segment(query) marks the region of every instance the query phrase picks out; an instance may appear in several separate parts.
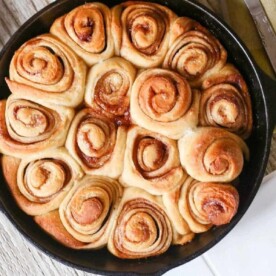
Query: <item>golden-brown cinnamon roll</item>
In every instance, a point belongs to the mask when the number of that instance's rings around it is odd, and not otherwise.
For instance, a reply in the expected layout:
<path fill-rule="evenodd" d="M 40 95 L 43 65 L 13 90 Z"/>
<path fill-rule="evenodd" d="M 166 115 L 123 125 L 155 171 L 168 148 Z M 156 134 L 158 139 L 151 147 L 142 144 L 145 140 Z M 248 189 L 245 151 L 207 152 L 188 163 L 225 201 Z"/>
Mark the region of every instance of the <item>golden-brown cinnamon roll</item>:
<path fill-rule="evenodd" d="M 169 191 L 182 182 L 185 174 L 180 165 L 176 142 L 175 141 L 161 135 L 136 126 L 133 126 L 128 132 L 127 138 L 123 172 L 120 181 L 126 186 L 134 186 L 142 188 L 155 195 L 159 195 Z"/>
<path fill-rule="evenodd" d="M 56 149 L 52 149 L 42 153 L 37 153 L 29 156 L 21 161 L 13 157 L 7 156 L 2 156 L 2 167 L 5 178 L 14 197 L 20 208 L 29 215 L 38 215 L 47 213 L 58 208 L 61 202 L 72 186 L 74 181 L 82 177 L 83 173 L 76 161 L 70 156 L 64 148 L 58 148 Z"/>
<path fill-rule="evenodd" d="M 66 142 L 66 146 L 70 153 L 78 162 L 87 174 L 102 175 L 117 178 L 120 176 L 122 171 L 126 137 L 126 126 L 117 126 L 107 118 L 97 114 L 98 113 L 89 108 L 85 108 L 76 115 L 71 125 Z"/>
<path fill-rule="evenodd" d="M 231 132 L 235 133 L 243 138 L 248 138 L 251 133 L 252 127 L 252 110 L 250 97 L 247 86 L 243 78 L 235 67 L 228 63 L 224 68 L 217 73 L 204 80 L 202 94 L 200 102 L 200 125 L 205 126 L 214 126 L 221 127 Z"/>
<path fill-rule="evenodd" d="M 86 65 L 70 48 L 61 42 L 51 34 L 43 34 L 32 39 L 24 43 L 15 53 L 10 64 L 10 80 L 6 79 L 8 85 L 12 93 L 40 103 L 48 102 L 54 104 L 76 107 L 82 102 L 84 94 L 86 75 Z"/>
<path fill-rule="evenodd" d="M 217 39 L 203 27 L 198 23 L 191 19 L 185 17 L 181 17 L 176 20 L 171 29 L 170 47 L 163 63 L 163 67 L 169 69 L 176 70 L 188 80 L 192 87 L 199 87 L 204 79 L 211 74 L 220 70 L 226 62 L 227 58 L 227 53 L 223 47 Z"/>
<path fill-rule="evenodd" d="M 155 256 L 164 253 L 169 247 L 172 241 L 172 232 L 171 225 L 163 206 L 162 201 L 158 198 L 149 194 L 145 191 L 141 189 L 132 187 L 125 190 L 123 197 L 118 208 L 117 214 L 110 237 L 108 241 L 108 248 L 111 253 L 120 258 L 126 259 L 147 258 L 145 257 Z"/>
<path fill-rule="evenodd" d="M 190 177 L 188 177 L 181 186 L 179 186 L 173 191 L 163 195 L 163 202 L 173 225 L 177 232 L 183 234 L 191 231 L 197 233 L 205 232 L 213 225 L 222 225 L 230 222 L 237 211 L 239 203 L 239 195 L 235 187 L 229 184 L 206 182 L 200 182 Z"/>
<path fill-rule="evenodd" d="M 198 180 L 204 182 L 229 182 L 238 177 L 242 170 L 244 163 L 244 158 L 249 160 L 249 151 L 247 146 L 243 140 L 234 134 L 219 128 L 211 127 L 201 127 L 186 133 L 178 142 L 181 163 L 189 175 Z"/>
<path fill-rule="evenodd" d="M 27 100 L 14 95 L 10 95 L 6 102 L 5 100 L 0 101 L 0 153 L 22 158 L 38 152 L 64 145 L 68 129 L 74 114 L 73 109 L 65 107 L 46 104 L 43 106 L 33 101 Z"/>
<path fill-rule="evenodd" d="M 148 69 L 140 74 L 135 81 L 132 88 L 131 97 L 130 108 L 132 119 L 135 123 L 152 131 L 157 132 L 173 139 L 179 139 L 187 128 L 193 127 L 197 125 L 198 121 L 199 95 L 197 90 L 192 91 L 187 81 L 180 75 L 172 71 L 161 69 Z"/>
<path fill-rule="evenodd" d="M 116 181 L 110 178 L 99 176 L 86 176 L 80 181 L 76 182 L 74 186 L 67 195 L 61 204 L 59 210 L 61 222 L 71 236 L 72 235 L 78 241 L 85 243 L 84 248 L 99 248 L 105 245 L 107 242 L 113 223 L 114 216 L 123 192 L 122 186 Z"/>
<path fill-rule="evenodd" d="M 136 70 L 132 64 L 124 59 L 119 57 L 114 57 L 92 67 L 88 75 L 87 86 L 86 84 L 85 100 L 86 104 L 93 108 L 95 110 L 110 118 L 119 125 L 124 124 L 130 124 L 129 103 L 130 102 L 129 98 L 132 85 L 136 75 Z"/>
<path fill-rule="evenodd" d="M 127 59 L 137 66 L 144 68 L 156 67 L 162 63 L 166 54 L 168 47 L 170 26 L 176 16 L 171 10 L 164 6 L 159 5 L 155 3 L 151 3 L 136 1 L 131 1 L 127 2 L 124 2 L 112 8 L 112 32 L 115 44 L 115 53 Z"/>
<path fill-rule="evenodd" d="M 55 20 L 55 21 L 51 27 L 50 32 L 69 46 L 90 66 L 110 57 L 114 55 L 114 45 L 111 33 L 111 13 L 109 8 L 104 4 L 94 2 L 96 3 L 86 3 L 83 5 L 77 7 L 68 13 Z"/>

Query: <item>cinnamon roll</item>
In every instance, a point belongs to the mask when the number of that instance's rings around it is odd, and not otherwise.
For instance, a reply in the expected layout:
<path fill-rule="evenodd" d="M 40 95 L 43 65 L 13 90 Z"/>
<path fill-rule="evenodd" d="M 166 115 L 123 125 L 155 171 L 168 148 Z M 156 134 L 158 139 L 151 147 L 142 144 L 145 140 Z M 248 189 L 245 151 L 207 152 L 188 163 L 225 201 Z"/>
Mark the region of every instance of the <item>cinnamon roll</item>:
<path fill-rule="evenodd" d="M 227 53 L 223 47 L 217 39 L 203 27 L 198 23 L 191 19 L 184 17 L 178 18 L 172 26 L 171 31 L 172 35 L 171 36 L 170 47 L 163 63 L 163 68 L 170 69 L 177 71 L 188 80 L 192 87 L 199 87 L 204 79 L 213 73 L 218 71 L 225 65 L 227 58 Z"/>
<path fill-rule="evenodd" d="M 66 142 L 66 146 L 70 153 L 78 162 L 87 174 L 102 175 L 117 178 L 120 176 L 122 171 L 126 137 L 126 126 L 121 126 L 117 127 L 115 123 L 111 122 L 108 118 L 104 117 L 93 110 L 89 108 L 85 108 L 76 115 L 71 125 Z"/>
<path fill-rule="evenodd" d="M 134 186 L 142 188 L 155 195 L 160 195 L 172 189 L 183 181 L 185 174 L 180 165 L 176 142 L 175 141 L 161 135 L 141 128 L 134 125 L 128 132 L 127 139 L 123 173 L 120 179 L 121 183 L 126 186 Z"/>
<path fill-rule="evenodd" d="M 114 57 L 92 67 L 88 75 L 87 86 L 86 84 L 85 100 L 86 104 L 95 110 L 116 122 L 118 125 L 125 124 L 130 124 L 129 101 L 130 91 L 136 75 L 136 70 L 132 64 L 122 58 Z"/>
<path fill-rule="evenodd" d="M 244 163 L 244 158 L 249 160 L 249 149 L 243 140 L 234 134 L 219 128 L 211 127 L 204 127 L 189 131 L 178 142 L 181 163 L 189 175 L 199 181 L 206 182 L 229 182 L 238 177 L 242 170 Z"/>
<path fill-rule="evenodd" d="M 171 10 L 164 6 L 159 5 L 155 3 L 142 2 L 138 1 L 131 1 L 127 2 L 124 2 L 112 8 L 112 33 L 114 38 L 115 48 L 115 53 L 130 61 L 137 66 L 144 68 L 156 67 L 162 63 L 168 49 L 169 36 L 169 32 L 171 24 L 176 17 L 176 16 Z"/>
<path fill-rule="evenodd" d="M 59 210 L 60 218 L 63 225 L 69 234 L 77 240 L 85 244 L 81 248 L 93 249 L 100 248 L 106 244 L 110 233 L 117 207 L 122 196 L 123 189 L 118 182 L 110 178 L 99 176 L 85 176 L 81 181 L 77 182 L 67 195 L 61 204 Z"/>
<path fill-rule="evenodd" d="M 131 259 L 144 258 L 161 254 L 165 252 L 169 247 L 172 241 L 172 230 L 171 225 L 162 203 L 158 198 L 149 194 L 144 190 L 132 187 L 125 190 L 123 197 L 118 208 L 117 214 L 110 237 L 108 241 L 108 250 L 117 257 L 125 259 Z"/>
<path fill-rule="evenodd" d="M 6 78 L 7 83 L 12 93 L 43 104 L 46 102 L 53 104 L 63 105 L 72 107 L 76 107 L 82 102 L 84 94 L 86 75 L 86 65 L 70 48 L 61 42 L 51 34 L 43 34 L 32 39 L 23 44 L 15 53 L 10 64 L 10 80 Z"/>
<path fill-rule="evenodd" d="M 29 156 L 21 161 L 13 157 L 7 156 L 2 156 L 2 167 L 5 178 L 16 201 L 20 208 L 29 215 L 41 215 L 58 208 L 61 202 L 72 186 L 74 181 L 82 177 L 83 173 L 79 166 L 67 152 L 64 148 L 53 149 L 42 153 L 38 153 Z"/>
<path fill-rule="evenodd" d="M 23 158 L 35 153 L 64 145 L 68 129 L 74 114 L 73 109 L 65 107 L 46 104 L 43 106 L 33 101 L 27 100 L 11 94 L 8 99 L 0 101 L 0 151 L 1 153 L 21 158 Z"/>
<path fill-rule="evenodd" d="M 50 32 L 61 40 L 74 50 L 89 66 L 93 65 L 114 55 L 114 45 L 111 33 L 111 13 L 109 8 L 104 4 L 94 2 L 96 3 L 86 3 L 83 5 L 77 7 L 68 13 L 56 19 L 51 27 Z"/>
<path fill-rule="evenodd" d="M 228 63 L 224 68 L 217 73 L 204 80 L 202 87 L 203 89 L 200 104 L 200 117 L 199 121 L 201 126 L 214 126 L 221 127 L 240 136 L 245 139 L 250 136 L 252 129 L 252 110 L 250 97 L 247 86 L 243 78 L 235 67 Z"/>
<path fill-rule="evenodd" d="M 179 186 L 173 191 L 164 195 L 163 198 L 163 202 L 173 225 L 178 232 L 182 234 L 190 230 L 195 233 L 199 233 L 207 231 L 213 225 L 221 225 L 229 223 L 237 211 L 239 203 L 239 195 L 235 187 L 229 184 L 206 182 L 199 182 L 190 177 L 188 177 L 181 186 Z"/>
<path fill-rule="evenodd" d="M 130 108 L 132 119 L 135 123 L 152 131 L 157 132 L 173 139 L 179 139 L 184 133 L 187 128 L 194 127 L 198 124 L 199 92 L 196 90 L 192 91 L 187 81 L 180 75 L 172 71 L 161 69 L 148 69 L 140 74 L 135 81 L 132 88 Z"/>

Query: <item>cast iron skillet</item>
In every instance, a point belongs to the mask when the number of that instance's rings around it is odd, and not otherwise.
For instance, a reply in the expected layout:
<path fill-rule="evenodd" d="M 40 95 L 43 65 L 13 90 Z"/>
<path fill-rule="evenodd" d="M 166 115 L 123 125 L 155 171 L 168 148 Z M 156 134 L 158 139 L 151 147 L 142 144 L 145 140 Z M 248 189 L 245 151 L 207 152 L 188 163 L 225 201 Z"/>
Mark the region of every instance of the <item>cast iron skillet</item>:
<path fill-rule="evenodd" d="M 135 274 L 147 274 L 161 275 L 166 271 L 189 261 L 205 252 L 222 239 L 237 223 L 245 213 L 252 201 L 262 180 L 268 159 L 272 133 L 276 120 L 276 107 L 272 108 L 272 103 L 276 103 L 276 83 L 269 78 L 257 67 L 248 51 L 231 29 L 216 16 L 204 7 L 187 0 L 174 0 L 169 2 L 164 0 L 153 0 L 159 3 L 168 6 L 179 15 L 193 18 L 208 28 L 221 42 L 225 47 L 229 56 L 229 60 L 237 66 L 245 78 L 250 90 L 253 107 L 254 121 L 254 127 L 253 132 L 248 142 L 251 154 L 250 160 L 245 166 L 240 178 L 240 184 L 238 188 L 240 195 L 240 206 L 237 214 L 229 224 L 222 227 L 214 228 L 206 233 L 197 236 L 190 244 L 183 246 L 173 246 L 164 255 L 144 260 L 121 260 L 113 256 L 104 249 L 97 251 L 78 251 L 66 248 L 46 234 L 34 223 L 33 219 L 18 208 L 9 191 L 1 171 L 0 175 L 0 208 L 20 232 L 34 244 L 47 254 L 70 266 L 90 272 L 108 275 Z M 43 9 L 24 24 L 13 36 L 0 53 L 0 98 L 7 98 L 9 94 L 4 78 L 8 73 L 9 64 L 13 54 L 25 41 L 42 33 L 48 32 L 52 23 L 55 19 L 87 1 L 79 0 L 60 0 Z M 103 2 L 110 6 L 120 3 L 121 0 L 108 1 Z"/>

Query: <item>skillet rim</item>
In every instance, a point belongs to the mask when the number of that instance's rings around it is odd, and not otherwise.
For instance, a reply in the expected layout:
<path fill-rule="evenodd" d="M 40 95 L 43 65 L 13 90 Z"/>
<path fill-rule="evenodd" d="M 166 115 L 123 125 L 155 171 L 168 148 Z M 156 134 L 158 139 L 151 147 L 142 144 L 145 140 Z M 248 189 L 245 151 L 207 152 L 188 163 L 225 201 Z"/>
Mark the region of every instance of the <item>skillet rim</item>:
<path fill-rule="evenodd" d="M 251 204 L 260 186 L 267 163 L 268 157 L 269 156 L 273 122 L 269 114 L 269 109 L 268 95 L 264 94 L 265 87 L 263 73 L 258 67 L 249 51 L 242 41 L 235 33 L 235 31 L 217 15 L 201 4 L 192 2 L 191 0 L 179 0 L 177 1 L 184 2 L 200 10 L 204 14 L 208 16 L 208 20 L 214 21 L 218 24 L 220 29 L 227 32 L 231 36 L 250 64 L 252 72 L 253 72 L 260 89 L 263 99 L 266 120 L 265 125 L 265 136 L 264 134 L 265 144 L 264 151 L 262 155 L 261 166 L 252 189 L 250 195 L 247 199 L 247 204 L 240 210 L 229 224 L 225 228 L 225 229 L 210 242 L 199 250 L 180 261 L 171 262 L 171 265 L 165 265 L 163 269 L 161 269 L 149 275 L 160 275 L 173 268 L 177 267 L 186 263 L 206 252 L 216 244 L 231 231 L 243 216 Z M 74 268 L 80 269 L 87 272 L 100 273 L 103 275 L 144 275 L 144 273 L 117 271 L 112 271 L 93 269 L 74 263 L 49 250 L 43 246 L 35 239 L 21 226 L 16 217 L 9 212 L 3 203 L 2 196 L 0 194 L 0 210 L 6 215 L 9 220 L 22 235 L 35 246 L 52 258 L 62 263 Z M 19 36 L 23 30 L 28 28 L 46 12 L 61 5 L 63 5 L 69 0 L 58 0 L 43 8 L 26 21 L 9 39 L 0 52 L 0 61 L 7 49 L 17 41 Z M 157 2 L 170 7 L 170 3 L 165 0 L 153 0 L 148 2 Z M 75 3 L 82 4 L 87 1 L 73 0 Z"/>

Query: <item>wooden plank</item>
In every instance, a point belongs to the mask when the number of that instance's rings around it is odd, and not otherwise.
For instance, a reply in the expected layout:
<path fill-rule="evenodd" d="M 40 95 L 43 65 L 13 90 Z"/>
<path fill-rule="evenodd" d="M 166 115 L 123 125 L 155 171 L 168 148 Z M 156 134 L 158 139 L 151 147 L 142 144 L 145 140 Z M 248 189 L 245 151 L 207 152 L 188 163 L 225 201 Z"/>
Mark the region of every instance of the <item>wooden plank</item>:
<path fill-rule="evenodd" d="M 53 0 L 39 0 L 41 1 L 34 0 L 30 0 L 33 4 L 37 10 L 39 10 L 43 8 L 49 4 L 55 1 Z"/>
<path fill-rule="evenodd" d="M 22 0 L 18 1 L 8 0 L 2 0 L 4 5 L 9 12 L 9 13 L 14 21 L 17 22 L 18 26 L 22 24 L 36 12 L 35 6 L 33 4 L 30 0 Z"/>

